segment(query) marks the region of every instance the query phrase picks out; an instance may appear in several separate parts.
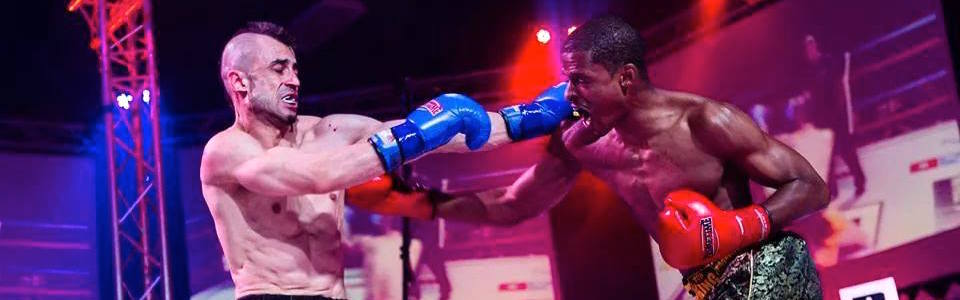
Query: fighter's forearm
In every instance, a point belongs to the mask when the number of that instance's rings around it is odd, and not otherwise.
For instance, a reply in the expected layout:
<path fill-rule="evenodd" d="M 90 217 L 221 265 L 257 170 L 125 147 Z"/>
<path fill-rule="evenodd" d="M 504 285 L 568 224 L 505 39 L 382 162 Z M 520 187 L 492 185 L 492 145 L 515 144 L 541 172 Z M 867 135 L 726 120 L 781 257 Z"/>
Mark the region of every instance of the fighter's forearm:
<path fill-rule="evenodd" d="M 460 197 L 441 204 L 437 208 L 437 215 L 444 218 L 469 222 L 511 226 L 538 215 L 547 210 L 563 199 L 572 187 L 579 171 L 577 167 L 556 164 L 564 164 L 560 161 L 550 160 L 542 162 L 526 171 L 512 186 L 505 190 L 488 192 Z"/>
<path fill-rule="evenodd" d="M 819 176 L 813 175 L 798 178 L 779 187 L 776 192 L 767 199 L 762 205 L 768 212 L 773 230 L 780 230 L 795 220 L 808 214 L 824 208 L 829 202 L 828 190 L 822 180 Z"/>
<path fill-rule="evenodd" d="M 488 212 L 487 206 L 479 196 L 475 195 L 467 195 L 453 198 L 447 202 L 438 204 L 436 208 L 438 217 L 459 221 L 474 223 L 491 224 L 495 223 L 496 216 Z"/>
<path fill-rule="evenodd" d="M 385 172 L 376 152 L 370 144 L 362 142 L 334 150 L 318 152 L 306 152 L 284 147 L 273 148 L 261 156 L 246 162 L 236 169 L 234 174 L 242 186 L 256 193 L 271 196 L 291 196 L 331 192 L 359 184 Z"/>
<path fill-rule="evenodd" d="M 447 202 L 442 203 L 437 206 L 437 215 L 446 219 L 474 223 L 507 226 L 512 226 L 536 216 L 547 210 L 560 200 L 569 188 L 561 187 L 562 192 L 553 191 L 554 195 L 544 195 L 524 197 L 519 197 L 515 195 L 506 194 L 493 198 L 486 198 L 479 195 L 468 195 L 455 198 Z"/>
<path fill-rule="evenodd" d="M 468 195 L 456 198 L 437 206 L 439 216 L 445 219 L 473 223 L 504 226 L 512 226 L 535 216 L 552 206 L 553 201 L 544 198 L 534 199 L 530 198 L 522 199 L 505 195 L 490 200 L 478 195 Z"/>

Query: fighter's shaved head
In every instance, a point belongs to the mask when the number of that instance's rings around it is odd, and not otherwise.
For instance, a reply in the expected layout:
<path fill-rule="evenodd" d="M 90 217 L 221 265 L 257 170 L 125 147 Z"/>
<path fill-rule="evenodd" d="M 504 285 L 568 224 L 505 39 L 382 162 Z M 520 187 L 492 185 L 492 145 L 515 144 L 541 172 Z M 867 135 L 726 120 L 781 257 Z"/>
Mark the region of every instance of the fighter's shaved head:
<path fill-rule="evenodd" d="M 294 44 L 292 36 L 281 26 L 268 22 L 249 22 L 246 26 L 237 31 L 226 44 L 222 53 L 220 65 L 220 72 L 221 80 L 224 81 L 225 86 L 229 91 L 229 86 L 226 86 L 227 75 L 232 70 L 236 70 L 249 72 L 251 67 L 257 62 L 258 55 L 254 55 L 272 42 L 279 42 L 292 49 Z"/>
<path fill-rule="evenodd" d="M 256 39 L 259 37 L 255 34 L 249 33 L 245 33 L 233 37 L 226 45 L 223 50 L 221 60 L 221 78 L 225 80 L 228 70 L 235 70 L 248 71 L 254 57 L 251 52 L 256 51 Z"/>
<path fill-rule="evenodd" d="M 237 114 L 238 119 L 266 121 L 277 126 L 288 126 L 296 121 L 297 98 L 300 84 L 296 59 L 291 38 L 281 26 L 265 22 L 252 22 L 237 32 L 227 43 L 222 51 L 220 74 L 226 93 L 227 99 Z"/>

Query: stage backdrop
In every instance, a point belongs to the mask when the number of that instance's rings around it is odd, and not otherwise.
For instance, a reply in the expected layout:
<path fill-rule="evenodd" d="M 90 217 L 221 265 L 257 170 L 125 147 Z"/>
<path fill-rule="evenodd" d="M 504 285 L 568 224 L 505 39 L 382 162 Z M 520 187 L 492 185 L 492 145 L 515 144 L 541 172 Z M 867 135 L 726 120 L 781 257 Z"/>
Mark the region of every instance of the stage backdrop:
<path fill-rule="evenodd" d="M 0 299 L 99 299 L 98 284 L 98 265 L 96 216 L 99 209 L 105 209 L 106 201 L 96 204 L 98 183 L 96 179 L 97 167 L 93 156 L 0 153 L 0 213 Z"/>
<path fill-rule="evenodd" d="M 937 0 L 845 1 L 819 0 L 785 0 L 769 5 L 753 15 L 703 37 L 650 65 L 652 82 L 664 88 L 683 90 L 734 103 L 754 118 L 761 127 L 805 156 L 831 185 L 833 200 L 826 210 L 798 221 L 791 229 L 804 235 L 822 271 L 960 226 L 960 143 L 957 126 L 958 102 L 941 9 Z M 660 299 L 683 299 L 679 273 L 664 264 L 654 244 Z M 899 283 L 920 280 L 911 276 L 894 274 Z M 836 288 L 824 291 L 828 300 L 838 297 Z M 757 198 L 769 195 L 769 190 L 754 188 Z"/>

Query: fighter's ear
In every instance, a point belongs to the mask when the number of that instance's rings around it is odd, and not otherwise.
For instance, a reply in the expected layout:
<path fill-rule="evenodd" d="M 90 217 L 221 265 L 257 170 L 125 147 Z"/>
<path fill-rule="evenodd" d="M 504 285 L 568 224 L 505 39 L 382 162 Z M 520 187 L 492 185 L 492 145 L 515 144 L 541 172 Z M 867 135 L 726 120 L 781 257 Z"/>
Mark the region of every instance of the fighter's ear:
<path fill-rule="evenodd" d="M 234 92 L 240 92 L 244 93 L 248 92 L 249 88 L 249 82 L 247 74 L 244 72 L 236 70 L 232 70 L 227 73 L 227 84 L 230 85 Z"/>
<path fill-rule="evenodd" d="M 629 91 L 634 88 L 635 82 L 639 77 L 639 70 L 635 65 L 631 63 L 627 63 L 621 67 L 618 80 L 621 88 L 622 92 L 626 94 Z"/>

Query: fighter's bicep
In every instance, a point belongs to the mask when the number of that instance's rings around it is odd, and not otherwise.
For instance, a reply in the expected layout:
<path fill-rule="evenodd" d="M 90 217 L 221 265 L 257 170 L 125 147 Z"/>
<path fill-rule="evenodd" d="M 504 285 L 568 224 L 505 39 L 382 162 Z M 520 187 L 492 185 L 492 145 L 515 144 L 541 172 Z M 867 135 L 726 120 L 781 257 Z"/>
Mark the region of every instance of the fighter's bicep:
<path fill-rule="evenodd" d="M 365 128 L 361 134 L 360 139 L 365 139 L 380 131 L 389 129 L 395 126 L 402 124 L 406 120 L 390 120 L 385 122 L 378 122 L 374 124 L 369 124 Z"/>
<path fill-rule="evenodd" d="M 697 140 L 715 155 L 725 160 L 734 162 L 741 169 L 745 171 L 751 179 L 766 186 L 776 187 L 794 180 L 809 167 L 805 160 L 794 150 L 767 135 L 743 112 L 730 105 L 721 103 L 709 103 L 693 114 L 691 121 L 691 127 Z"/>

